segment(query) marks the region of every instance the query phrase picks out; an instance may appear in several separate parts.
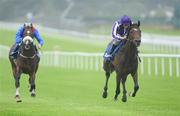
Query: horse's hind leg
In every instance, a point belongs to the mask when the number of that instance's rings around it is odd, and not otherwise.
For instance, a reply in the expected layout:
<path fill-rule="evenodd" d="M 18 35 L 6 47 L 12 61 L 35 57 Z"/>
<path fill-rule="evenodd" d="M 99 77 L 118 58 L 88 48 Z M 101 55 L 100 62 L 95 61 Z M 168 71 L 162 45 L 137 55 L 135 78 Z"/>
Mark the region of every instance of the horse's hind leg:
<path fill-rule="evenodd" d="M 138 76 L 137 71 L 135 74 L 131 74 L 134 82 L 134 91 L 130 93 L 130 96 L 135 97 L 137 90 L 138 92 L 139 87 L 138 80 Z"/>
<path fill-rule="evenodd" d="M 123 91 L 122 101 L 125 102 L 127 101 L 127 98 L 126 93 L 127 93 L 125 84 L 127 77 L 128 76 L 124 76 L 122 79 Z"/>
<path fill-rule="evenodd" d="M 35 74 L 31 74 L 33 75 L 30 75 L 29 79 L 30 85 L 30 92 L 32 97 L 35 97 Z"/>
<path fill-rule="evenodd" d="M 104 91 L 102 96 L 103 98 L 107 98 L 107 94 L 109 93 L 107 93 L 108 87 L 108 81 L 110 76 L 110 72 L 106 72 L 106 80 L 104 88 Z"/>
<path fill-rule="evenodd" d="M 116 76 L 116 92 L 115 90 L 116 93 L 114 97 L 114 100 L 117 101 L 118 100 L 118 96 L 120 93 L 120 87 L 121 75 L 120 77 L 118 73 Z"/>

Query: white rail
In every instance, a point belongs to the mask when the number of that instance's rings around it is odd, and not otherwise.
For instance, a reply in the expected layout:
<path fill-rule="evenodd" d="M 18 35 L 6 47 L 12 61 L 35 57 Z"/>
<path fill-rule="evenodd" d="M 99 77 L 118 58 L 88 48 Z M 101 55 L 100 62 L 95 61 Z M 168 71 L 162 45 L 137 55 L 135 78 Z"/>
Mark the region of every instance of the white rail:
<path fill-rule="evenodd" d="M 103 57 L 103 53 L 93 53 L 73 52 L 67 52 L 51 51 L 47 51 L 42 53 L 40 65 L 50 67 L 50 66 L 54 67 L 58 67 L 68 69 L 88 70 L 98 71 L 102 71 Z M 167 76 L 172 78 L 173 77 L 180 77 L 179 66 L 180 55 L 168 54 L 140 54 L 141 60 L 141 62 L 139 66 L 139 73 L 142 77 L 146 76 L 147 77 L 167 77 Z M 4 58 L 7 59 L 8 55 L 9 48 L 5 46 L 0 46 L 0 58 Z"/>

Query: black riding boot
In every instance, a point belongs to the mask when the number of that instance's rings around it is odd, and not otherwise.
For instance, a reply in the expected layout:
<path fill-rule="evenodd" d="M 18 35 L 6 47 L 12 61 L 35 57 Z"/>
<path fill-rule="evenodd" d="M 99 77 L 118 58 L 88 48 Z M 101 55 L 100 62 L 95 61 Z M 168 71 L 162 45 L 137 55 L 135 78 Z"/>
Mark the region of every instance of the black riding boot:
<path fill-rule="evenodd" d="M 10 54 L 10 55 L 12 58 L 14 62 L 16 62 L 17 54 L 19 47 L 19 45 L 16 45 L 13 49 L 11 53 Z"/>
<path fill-rule="evenodd" d="M 110 55 L 112 56 L 115 49 L 117 45 L 115 45 L 113 44 L 109 54 Z"/>

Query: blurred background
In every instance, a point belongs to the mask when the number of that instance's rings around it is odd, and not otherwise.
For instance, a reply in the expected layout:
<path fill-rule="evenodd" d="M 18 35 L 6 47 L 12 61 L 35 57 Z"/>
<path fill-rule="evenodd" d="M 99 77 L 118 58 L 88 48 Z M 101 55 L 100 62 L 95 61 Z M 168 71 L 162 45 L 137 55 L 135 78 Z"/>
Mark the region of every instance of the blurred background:
<path fill-rule="evenodd" d="M 34 23 L 49 27 L 72 30 L 88 32 L 100 33 L 104 34 L 105 33 L 110 32 L 112 24 L 124 14 L 131 16 L 134 21 L 140 20 L 144 28 L 148 30 L 148 28 L 172 29 L 180 29 L 180 1 L 178 0 L 137 0 L 85 0 L 37 0 L 39 1 L 33 0 L 29 0 L 25 1 L 21 0 L 0 0 L 0 21 L 17 22 L 27 22 L 27 16 Z"/>
<path fill-rule="evenodd" d="M 180 116 L 180 45 L 180 0 L 0 0 L 0 114 L 3 116 L 33 116 L 38 114 L 38 116 L 66 116 L 120 116 Z M 101 96 L 105 80 L 105 75 L 102 68 L 103 60 L 103 55 L 108 43 L 112 40 L 111 33 L 113 23 L 124 15 L 128 15 L 132 18 L 134 22 L 141 21 L 142 41 L 139 48 L 141 60 L 138 70 L 140 90 L 137 94 L 137 98 L 132 98 L 128 97 L 128 103 L 121 103 L 121 97 L 116 104 L 113 100 L 115 89 L 115 74 L 113 74 L 109 85 L 109 90 L 108 99 L 103 100 Z M 10 48 L 15 42 L 15 35 L 19 27 L 26 22 L 32 22 L 39 31 L 44 41 L 44 45 L 40 51 L 41 55 L 40 67 L 38 69 L 36 82 L 37 86 L 37 97 L 34 99 L 30 98 L 27 86 L 28 82 L 28 78 L 21 78 L 21 84 L 20 91 L 22 96 L 23 102 L 17 106 L 14 99 L 15 87 L 10 63 L 8 60 L 8 53 Z M 127 79 L 126 86 L 129 93 L 133 88 L 133 81 L 131 77 Z M 20 77 L 28 77 L 25 74 Z"/>

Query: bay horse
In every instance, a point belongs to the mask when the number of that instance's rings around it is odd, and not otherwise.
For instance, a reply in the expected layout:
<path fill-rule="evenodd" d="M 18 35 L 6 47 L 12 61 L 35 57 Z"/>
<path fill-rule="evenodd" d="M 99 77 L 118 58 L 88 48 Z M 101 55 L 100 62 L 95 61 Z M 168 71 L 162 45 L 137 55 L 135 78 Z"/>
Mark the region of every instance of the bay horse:
<path fill-rule="evenodd" d="M 116 89 L 114 99 L 115 101 L 118 100 L 118 96 L 120 93 L 120 83 L 122 83 L 123 89 L 123 91 L 122 102 L 126 102 L 127 100 L 125 83 L 128 75 L 131 74 L 134 84 L 134 91 L 129 94 L 130 96 L 135 97 L 136 93 L 137 92 L 139 88 L 138 79 L 138 51 L 137 47 L 140 46 L 141 40 L 141 34 L 140 25 L 140 21 L 138 21 L 138 23 L 131 24 L 128 30 L 128 33 L 125 45 L 121 48 L 120 48 L 115 57 L 113 61 L 105 60 L 104 58 L 103 64 L 103 68 L 105 72 L 106 78 L 103 95 L 102 96 L 103 98 L 107 98 L 108 92 L 107 93 L 108 87 L 108 81 L 111 74 L 114 70 L 116 73 Z"/>
<path fill-rule="evenodd" d="M 15 80 L 15 85 L 16 89 L 15 98 L 17 102 L 21 102 L 22 101 L 20 97 L 19 89 L 20 85 L 20 78 L 22 73 L 30 75 L 29 76 L 29 84 L 30 84 L 29 88 L 30 88 L 29 90 L 32 97 L 35 97 L 35 83 L 36 73 L 38 69 L 38 66 L 40 59 L 37 55 L 37 49 L 35 45 L 34 46 L 33 33 L 33 29 L 29 27 L 25 27 L 21 44 L 20 45 L 19 51 L 17 57 L 16 62 L 14 62 L 14 61 L 10 55 L 10 54 L 12 51 L 12 49 L 15 45 L 12 46 L 9 53 L 9 58 L 12 68 L 13 75 Z"/>

